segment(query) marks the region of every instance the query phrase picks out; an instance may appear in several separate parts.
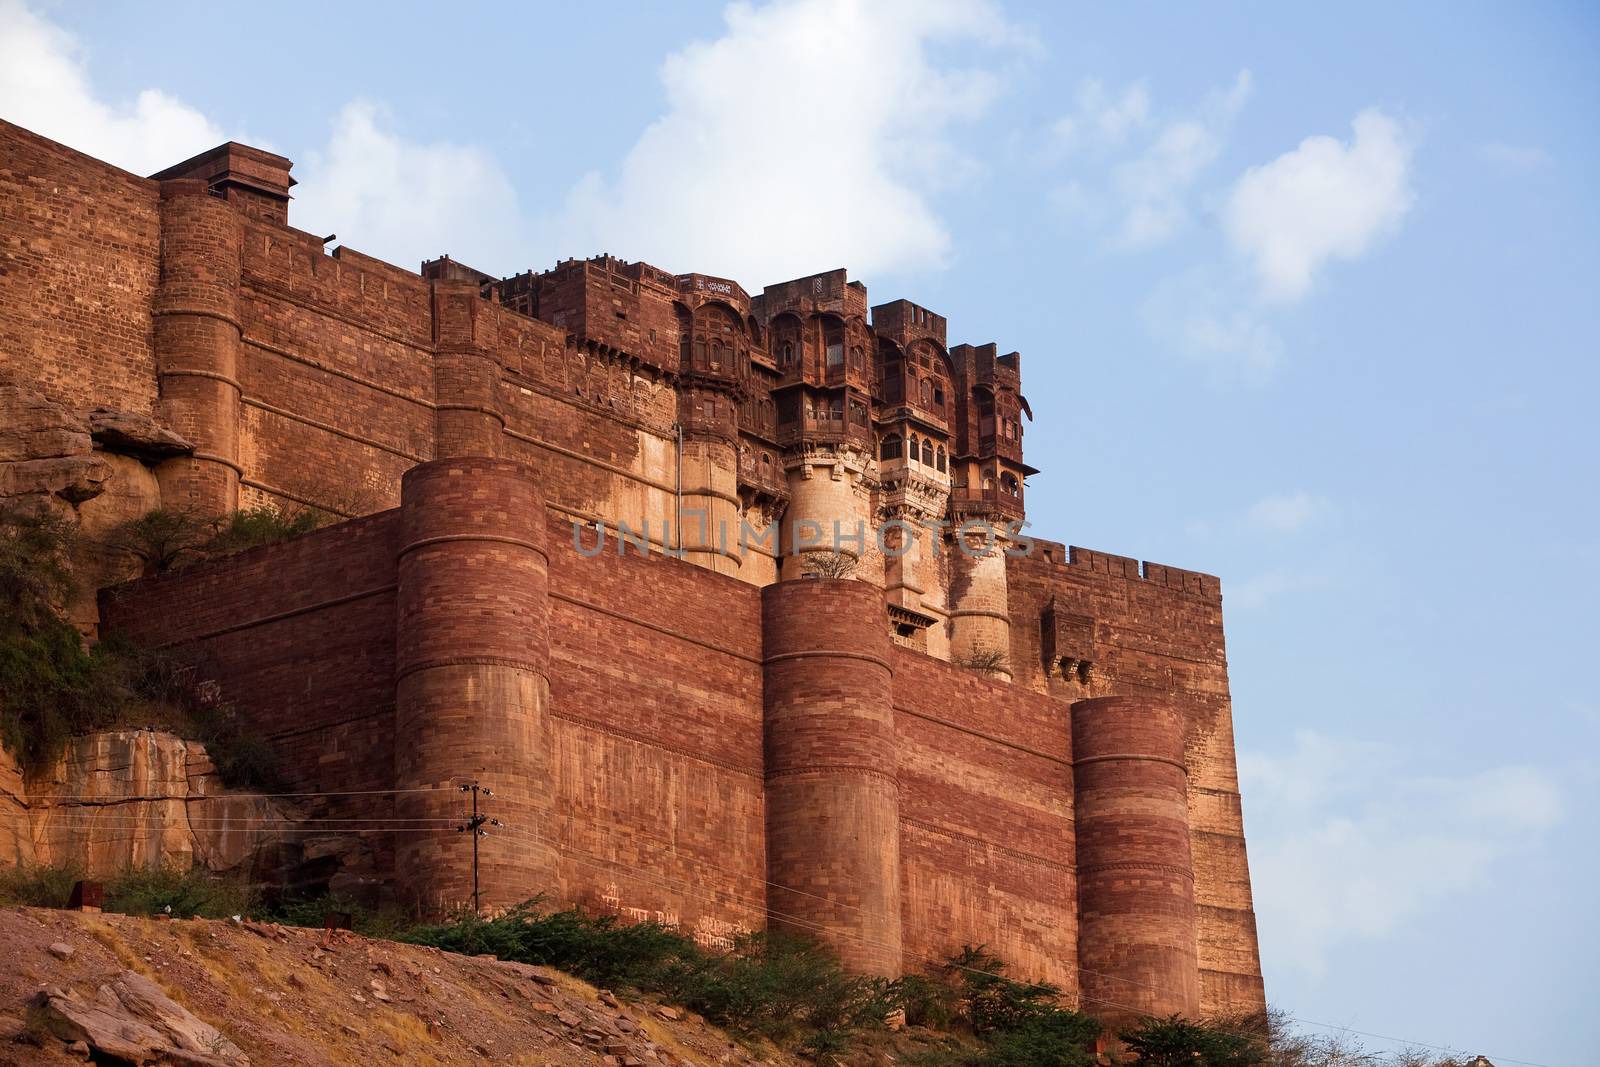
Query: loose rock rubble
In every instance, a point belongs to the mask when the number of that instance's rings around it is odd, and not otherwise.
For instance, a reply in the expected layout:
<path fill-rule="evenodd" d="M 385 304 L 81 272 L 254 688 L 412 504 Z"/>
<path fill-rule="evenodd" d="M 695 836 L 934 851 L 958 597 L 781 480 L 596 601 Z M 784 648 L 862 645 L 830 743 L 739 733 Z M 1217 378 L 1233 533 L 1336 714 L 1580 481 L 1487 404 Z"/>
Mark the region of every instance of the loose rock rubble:
<path fill-rule="evenodd" d="M 192 1067 L 346 1067 L 388 1063 L 590 1065 L 609 1067 L 796 1066 L 802 1062 L 768 1047 L 749 1048 L 680 1008 L 631 999 L 546 968 L 361 937 L 252 921 L 155 920 L 30 909 L 0 909 L 0 942 L 14 947 L 17 965 L 0 971 L 0 1067 L 111 1061 L 188 1064 Z"/>
<path fill-rule="evenodd" d="M 92 1001 L 70 988 L 52 987 L 38 993 L 28 1006 L 27 1032 L 41 1042 L 50 1038 L 86 1046 L 89 1052 L 142 1065 L 163 1061 L 200 1067 L 249 1067 L 250 1059 L 227 1037 L 169 998 L 152 981 L 132 971 L 123 971 L 108 983 L 100 985 Z"/>

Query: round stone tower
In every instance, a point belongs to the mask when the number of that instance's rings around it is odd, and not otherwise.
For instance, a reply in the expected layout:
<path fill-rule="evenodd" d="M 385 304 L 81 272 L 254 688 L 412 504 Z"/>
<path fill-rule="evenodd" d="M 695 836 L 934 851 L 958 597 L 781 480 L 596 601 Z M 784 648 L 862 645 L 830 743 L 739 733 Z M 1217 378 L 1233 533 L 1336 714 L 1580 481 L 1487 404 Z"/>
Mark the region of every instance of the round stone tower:
<path fill-rule="evenodd" d="M 242 215 L 226 201 L 210 194 L 205 180 L 173 178 L 160 184 L 160 275 L 154 306 L 154 340 L 162 410 L 168 425 L 195 445 L 194 454 L 167 459 L 157 470 L 164 507 L 216 516 L 237 509 L 241 468 L 239 462 L 240 395 L 237 366 L 240 341 L 239 292 L 242 270 Z"/>
<path fill-rule="evenodd" d="M 898 789 L 891 700 L 891 643 L 880 590 L 869 584 L 850 580 L 806 579 L 769 584 L 763 591 L 767 845 L 770 926 L 822 939 L 854 970 L 893 977 L 901 968 L 901 922 Z"/>
<path fill-rule="evenodd" d="M 403 477 L 398 567 L 395 753 L 396 788 L 440 791 L 399 794 L 398 813 L 403 819 L 455 818 L 467 806 L 458 786 L 477 779 L 495 792 L 490 809 L 510 828 L 481 841 L 481 888 L 484 907 L 509 905 L 554 888 L 554 847 L 526 836 L 550 833 L 548 610 L 544 504 L 530 469 L 511 461 L 485 458 L 438 460 L 412 468 Z M 396 876 L 403 898 L 431 912 L 471 899 L 471 841 L 451 827 L 397 835 Z"/>
<path fill-rule="evenodd" d="M 478 284 L 467 280 L 441 278 L 432 280 L 436 342 L 433 360 L 435 391 L 435 456 L 499 456 L 503 439 L 504 419 L 499 405 L 500 365 L 494 354 L 496 315 L 488 303 L 480 298 Z"/>
<path fill-rule="evenodd" d="M 1194 879 L 1190 848 L 1183 716 L 1168 705 L 1147 697 L 1113 696 L 1076 701 L 1071 708 L 1079 912 L 1080 987 L 1085 1010 L 1112 1023 L 1137 1016 L 1197 1015 L 1199 1006 Z"/>
<path fill-rule="evenodd" d="M 986 519 L 981 521 L 969 520 L 956 527 L 951 548 L 953 572 L 949 646 L 951 662 L 966 663 L 981 659 L 992 673 L 1008 681 L 1012 679 L 1010 622 L 1005 547 L 998 519 Z"/>

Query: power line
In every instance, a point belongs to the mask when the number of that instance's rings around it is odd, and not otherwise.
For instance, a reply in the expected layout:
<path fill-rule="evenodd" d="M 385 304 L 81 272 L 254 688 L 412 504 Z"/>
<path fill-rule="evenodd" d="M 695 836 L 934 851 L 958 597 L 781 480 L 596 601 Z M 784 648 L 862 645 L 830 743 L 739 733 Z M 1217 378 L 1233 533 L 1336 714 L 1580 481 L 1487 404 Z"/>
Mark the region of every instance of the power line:
<path fill-rule="evenodd" d="M 307 830 L 307 833 L 360 835 L 370 833 L 438 833 L 455 826 L 458 832 L 474 831 L 474 909 L 479 912 L 478 847 L 486 823 L 505 829 L 508 836 L 546 844 L 595 869 L 622 868 L 630 879 L 716 905 L 724 901 L 687 889 L 693 883 L 653 881 L 619 860 L 606 859 L 530 831 L 507 827 L 478 810 L 477 798 L 497 795 L 473 782 L 456 786 L 457 791 L 474 793 L 474 807 L 465 824 L 455 818 L 401 818 L 371 817 L 317 818 L 267 817 L 246 820 L 256 825 L 206 825 L 211 821 L 232 824 L 242 820 L 217 817 L 188 818 L 170 827 L 197 826 L 211 833 L 256 833 L 260 823 L 426 823 L 443 825 L 355 826 Z M 131 803 L 191 802 L 232 798 L 267 798 L 361 796 L 385 796 L 454 791 L 445 785 L 405 789 L 268 793 L 230 793 L 208 796 L 107 797 L 102 794 L 54 795 L 43 800 L 82 799 L 112 802 L 107 806 Z M 726 900 L 805 930 L 847 937 L 863 945 L 902 953 L 927 964 L 995 977 L 988 972 L 923 955 L 849 931 L 831 930 L 817 921 L 774 911 L 766 901 L 755 901 L 727 890 L 712 890 Z M 1377 1033 L 1301 1017 L 1285 1011 L 1283 1017 L 1305 1026 L 1342 1032 L 1401 1045 L 1452 1053 L 1461 1051 L 1453 1046 Z M 120 821 L 88 814 L 86 805 L 60 805 L 55 821 L 78 820 L 91 826 L 151 828 L 150 820 L 126 816 Z M 835 907 L 864 912 L 861 906 L 757 877 L 761 885 L 825 902 Z M 1079 966 L 1076 973 L 1092 975 L 1160 994 L 1168 991 L 1144 982 Z M 687 862 L 743 880 L 751 880 L 751 876 L 696 857 L 686 857 Z M 1142 1015 L 1142 1009 L 1100 997 L 1090 996 L 1078 990 L 1078 999 Z M 1485 1053 L 1490 1059 L 1526 1067 L 1553 1067 L 1536 1061 Z M 674 855 L 683 856 L 674 843 L 658 835 L 649 835 Z M 26 810 L 43 814 L 58 808 L 50 805 Z M 591 857 L 594 863 L 577 857 L 574 853 Z M 460 782 L 464 776 L 451 776 L 450 782 Z M 293 833 L 293 824 L 282 829 Z M 1001 979 L 1026 984 L 1016 979 Z"/>

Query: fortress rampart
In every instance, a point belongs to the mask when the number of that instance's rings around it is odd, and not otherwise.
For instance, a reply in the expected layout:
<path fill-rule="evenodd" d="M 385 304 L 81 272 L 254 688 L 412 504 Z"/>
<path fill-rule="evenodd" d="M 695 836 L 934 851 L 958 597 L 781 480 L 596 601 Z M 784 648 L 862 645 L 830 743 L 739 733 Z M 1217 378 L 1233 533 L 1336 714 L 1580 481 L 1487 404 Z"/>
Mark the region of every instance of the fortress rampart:
<path fill-rule="evenodd" d="M 406 271 L 291 227 L 289 160 L 233 143 L 142 179 L 0 122 L 0 368 L 68 410 L 110 407 L 152 416 L 194 446 L 152 461 L 162 506 L 215 515 L 250 506 L 313 507 L 347 521 L 269 548 L 103 590 L 98 624 L 184 655 L 271 740 L 298 789 L 331 794 L 328 811 L 429 827 L 460 814 L 462 781 L 491 785 L 506 831 L 483 841 L 484 901 L 505 904 L 533 895 L 675 924 L 710 946 L 771 925 L 818 934 L 864 971 L 899 974 L 981 942 L 1026 976 L 1057 982 L 1092 1010 L 1222 1013 L 1263 1005 L 1232 735 L 1220 583 L 1212 576 L 1039 541 L 1027 552 L 962 553 L 960 523 L 1008 529 L 1026 514 L 1021 357 L 990 344 L 948 344 L 947 320 L 904 299 L 872 307 L 865 287 L 838 269 L 749 292 L 731 280 L 600 257 L 501 279 L 445 257 Z M 351 854 L 306 857 L 317 870 L 432 908 L 470 893 L 470 844 L 453 832 L 373 834 Z M 799 521 L 864 528 L 850 580 L 808 578 Z M 904 553 L 876 544 L 874 527 L 899 521 Z M 772 541 L 737 544 L 740 528 L 775 524 Z"/>

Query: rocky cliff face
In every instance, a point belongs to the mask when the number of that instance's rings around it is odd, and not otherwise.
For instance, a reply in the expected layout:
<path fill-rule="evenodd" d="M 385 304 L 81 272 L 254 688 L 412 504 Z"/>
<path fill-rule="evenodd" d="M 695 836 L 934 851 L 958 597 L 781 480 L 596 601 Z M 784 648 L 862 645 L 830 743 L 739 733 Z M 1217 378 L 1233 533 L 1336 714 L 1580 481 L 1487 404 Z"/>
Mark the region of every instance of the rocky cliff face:
<path fill-rule="evenodd" d="M 74 739 L 60 759 L 47 768 L 25 775 L 10 755 L 0 750 L 0 863 L 79 864 L 91 875 L 106 876 L 128 866 L 196 865 L 218 872 L 254 875 L 271 862 L 302 816 L 293 806 L 275 799 L 225 791 L 202 744 L 159 731 L 130 729 L 103 732 Z"/>
<path fill-rule="evenodd" d="M 77 413 L 55 404 L 37 389 L 0 377 L 0 506 L 51 512 L 76 524 L 81 539 L 73 561 L 78 588 L 71 602 L 63 606 L 69 618 L 86 634 L 93 634 L 96 623 L 95 592 L 98 587 L 136 575 L 137 563 L 130 555 L 107 544 L 108 536 L 120 525 L 161 506 L 161 497 L 153 465 L 166 458 L 194 451 L 192 445 L 148 416 L 106 409 Z"/>

